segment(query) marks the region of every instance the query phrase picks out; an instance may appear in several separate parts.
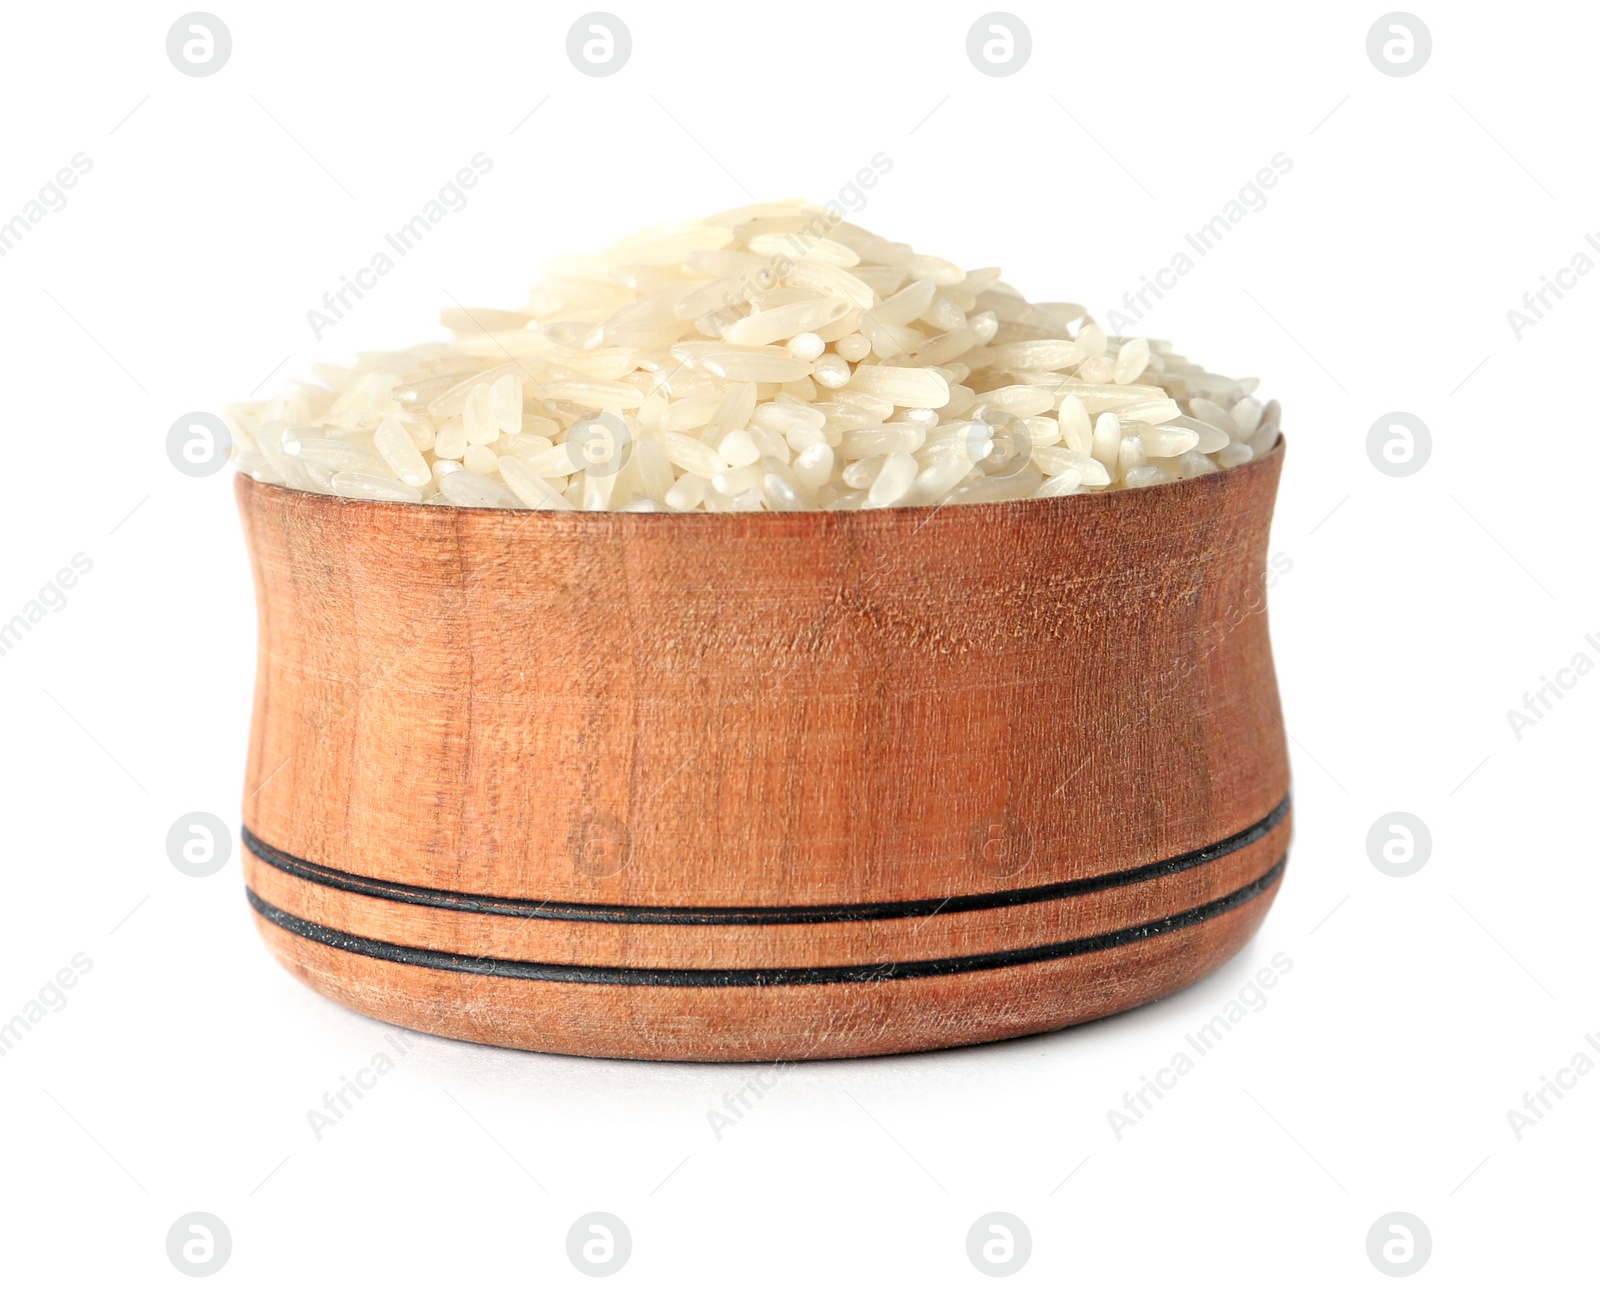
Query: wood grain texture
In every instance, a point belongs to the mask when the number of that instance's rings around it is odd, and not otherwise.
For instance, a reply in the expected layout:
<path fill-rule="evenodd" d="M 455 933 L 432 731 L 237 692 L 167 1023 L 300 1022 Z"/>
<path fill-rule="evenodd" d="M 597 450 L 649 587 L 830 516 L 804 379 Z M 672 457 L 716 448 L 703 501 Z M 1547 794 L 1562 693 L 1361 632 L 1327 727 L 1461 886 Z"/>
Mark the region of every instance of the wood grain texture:
<path fill-rule="evenodd" d="M 1158 924 L 1256 883 L 1286 855 L 1289 817 L 1225 854 L 1133 882 L 1107 878 L 1197 852 L 1264 821 L 1287 797 L 1288 769 L 1265 616 L 1267 538 L 1283 448 L 1252 464 L 1158 489 L 986 506 L 823 514 L 667 515 L 503 512 L 339 500 L 238 480 L 257 588 L 261 651 L 243 812 L 247 830 L 304 870 L 245 855 L 248 886 L 284 917 L 368 941 L 484 961 L 690 971 L 881 966 L 877 980 L 820 985 L 694 987 L 534 980 L 392 962 L 297 935 L 257 914 L 269 947 L 316 989 L 374 1015 L 439 1034 L 559 1052 L 706 1059 L 830 1056 L 938 1047 L 1057 1027 L 1150 1000 L 1194 979 L 1234 952 L 1265 913 L 1277 883 L 1207 920 L 1062 959 L 909 979 L 892 966 L 1056 944 Z M 821 907 L 921 901 L 914 914 L 785 922 L 620 921 L 592 910 Z M 942 911 L 940 901 L 1090 883 L 1055 899 Z M 526 903 L 506 910 L 466 908 L 433 892 Z M 423 891 L 400 900 L 384 883 Z"/>
<path fill-rule="evenodd" d="M 339 951 L 283 931 L 258 917 L 258 926 L 270 949 L 300 980 L 331 999 L 385 1021 L 447 1037 L 489 1044 L 587 1056 L 709 1061 L 771 1061 L 863 1056 L 953 1047 L 1038 1033 L 1114 1014 L 1189 986 L 1228 960 L 1256 932 L 1269 903 L 1260 898 L 1216 919 L 1152 940 L 1135 942 L 1099 954 L 968 975 L 834 985 L 696 988 L 577 984 L 518 980 L 389 964 Z"/>

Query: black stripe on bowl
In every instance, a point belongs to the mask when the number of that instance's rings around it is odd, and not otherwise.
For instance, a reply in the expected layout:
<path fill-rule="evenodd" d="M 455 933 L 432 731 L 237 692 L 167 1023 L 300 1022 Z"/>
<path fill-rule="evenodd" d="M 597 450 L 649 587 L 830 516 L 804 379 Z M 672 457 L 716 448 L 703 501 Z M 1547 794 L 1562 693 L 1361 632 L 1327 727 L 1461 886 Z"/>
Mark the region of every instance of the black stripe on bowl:
<path fill-rule="evenodd" d="M 253 890 L 246 889 L 250 905 L 262 917 L 288 933 L 346 952 L 409 966 L 494 977 L 579 984 L 672 987 L 759 987 L 824 985 L 904 980 L 978 972 L 1059 960 L 1116 948 L 1201 924 L 1248 903 L 1272 887 L 1282 875 L 1288 859 L 1285 855 L 1263 875 L 1224 897 L 1161 919 L 1119 930 L 1041 946 L 898 963 L 753 969 L 679 969 L 556 964 L 463 955 L 395 944 L 349 934 L 299 918 L 264 901 Z"/>
<path fill-rule="evenodd" d="M 262 862 L 302 880 L 354 894 L 474 914 L 573 921 L 633 924 L 739 925 L 827 923 L 909 918 L 1002 908 L 1063 899 L 1153 880 L 1211 863 L 1265 838 L 1285 819 L 1291 806 L 1288 795 L 1263 818 L 1227 838 L 1170 858 L 1112 873 L 1030 887 L 938 898 L 853 904 L 774 906 L 650 906 L 567 902 L 489 896 L 425 887 L 359 875 L 298 858 L 265 842 L 245 827 L 240 831 L 245 847 Z"/>

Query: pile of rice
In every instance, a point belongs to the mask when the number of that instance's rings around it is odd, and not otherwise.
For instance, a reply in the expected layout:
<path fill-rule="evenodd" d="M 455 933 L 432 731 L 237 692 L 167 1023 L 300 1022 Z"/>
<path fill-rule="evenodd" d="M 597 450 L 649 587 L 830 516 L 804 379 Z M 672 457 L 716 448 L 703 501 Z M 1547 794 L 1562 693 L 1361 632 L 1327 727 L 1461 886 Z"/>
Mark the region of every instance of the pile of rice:
<path fill-rule="evenodd" d="M 974 503 L 1152 486 L 1243 464 L 1278 440 L 1279 407 L 1253 398 L 1256 381 L 1211 375 L 1161 341 L 1108 336 L 1078 304 L 1029 302 L 990 268 L 971 270 L 870 233 L 817 206 L 785 200 L 638 233 L 597 256 L 558 259 L 522 310 L 450 309 L 442 317 L 455 339 L 361 356 L 351 369 L 317 366 L 322 385 L 294 383 L 281 398 L 227 408 L 241 468 L 258 480 L 342 497 L 477 507 L 647 511 L 785 511 Z"/>

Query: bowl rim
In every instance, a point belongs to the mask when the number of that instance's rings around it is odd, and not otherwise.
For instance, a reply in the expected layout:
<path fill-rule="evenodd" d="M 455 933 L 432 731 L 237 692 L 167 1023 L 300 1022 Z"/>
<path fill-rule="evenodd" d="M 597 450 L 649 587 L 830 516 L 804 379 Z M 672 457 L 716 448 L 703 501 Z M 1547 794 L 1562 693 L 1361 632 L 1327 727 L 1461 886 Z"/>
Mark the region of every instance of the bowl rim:
<path fill-rule="evenodd" d="M 259 489 L 267 496 L 286 494 L 328 510 L 350 508 L 349 519 L 389 517 L 398 525 L 420 518 L 434 524 L 453 517 L 470 518 L 479 525 L 505 525 L 518 533 L 538 516 L 540 525 L 633 525 L 637 523 L 699 528 L 735 521 L 769 530 L 795 526 L 806 532 L 844 526 L 911 527 L 914 532 L 935 523 L 1065 519 L 1076 509 L 1090 516 L 1110 507 L 1151 505 L 1149 497 L 1174 499 L 1176 491 L 1190 498 L 1199 490 L 1241 486 L 1267 469 L 1276 469 L 1284 453 L 1286 438 L 1280 431 L 1279 439 L 1267 453 L 1241 465 L 1145 488 L 1106 490 L 1047 498 L 1025 498 L 979 503 L 900 506 L 847 510 L 705 512 L 644 512 L 475 507 L 345 497 L 259 481 L 235 466 L 235 487 L 241 498 Z M 942 514 L 952 519 L 936 520 Z"/>

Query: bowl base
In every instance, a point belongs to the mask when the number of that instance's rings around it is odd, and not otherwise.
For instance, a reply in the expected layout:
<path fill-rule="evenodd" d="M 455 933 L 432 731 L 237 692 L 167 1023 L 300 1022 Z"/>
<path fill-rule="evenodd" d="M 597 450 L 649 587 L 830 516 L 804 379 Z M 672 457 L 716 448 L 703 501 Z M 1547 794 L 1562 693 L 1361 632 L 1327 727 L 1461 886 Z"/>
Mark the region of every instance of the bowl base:
<path fill-rule="evenodd" d="M 722 967 L 705 967 L 705 940 L 678 954 L 700 962 L 663 967 L 670 954 L 643 952 L 657 963 L 599 967 L 580 948 L 554 959 L 543 920 L 441 911 L 383 898 L 347 894 L 285 874 L 249 853 L 250 899 L 259 931 L 278 961 L 318 992 L 361 1013 L 418 1031 L 491 1045 L 571 1055 L 682 1061 L 792 1061 L 935 1050 L 1055 1030 L 1143 1005 L 1194 983 L 1233 956 L 1256 931 L 1273 901 L 1284 869 L 1286 817 L 1254 842 L 1189 870 L 1124 886 L 1109 903 L 1104 892 L 1038 903 L 1019 916 L 1014 908 L 881 921 L 953 954 L 872 962 L 831 962 L 816 924 L 779 925 L 782 932 L 810 940 L 812 961 L 778 968 L 736 963 L 763 949 L 763 941 L 723 942 Z M 1227 891 L 1152 919 L 1129 923 L 1119 909 L 1179 879 L 1185 891 L 1222 882 Z M 1002 950 L 970 950 L 976 930 L 1016 924 L 1024 917 L 1036 930 L 1031 941 Z M 590 952 L 618 943 L 615 924 L 577 924 Z M 850 928 L 860 949 L 885 948 L 885 933 Z M 1040 941 L 1037 928 L 1064 920 L 1077 935 Z M 536 943 L 546 933 L 540 960 L 502 953 Z M 1237 884 L 1239 867 L 1256 873 Z"/>

